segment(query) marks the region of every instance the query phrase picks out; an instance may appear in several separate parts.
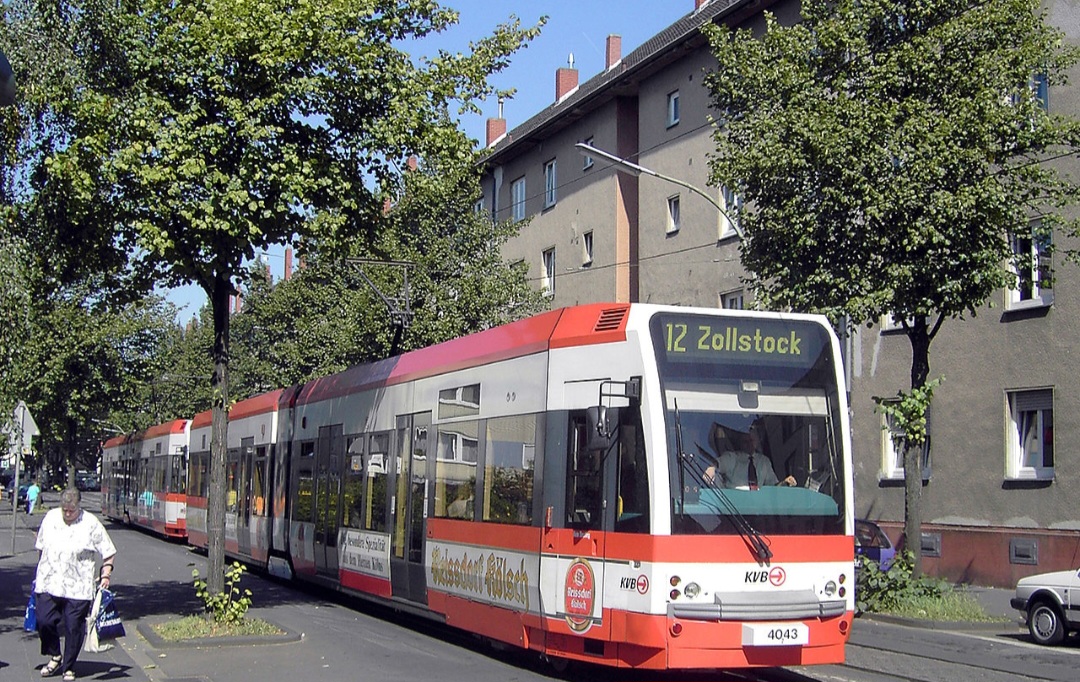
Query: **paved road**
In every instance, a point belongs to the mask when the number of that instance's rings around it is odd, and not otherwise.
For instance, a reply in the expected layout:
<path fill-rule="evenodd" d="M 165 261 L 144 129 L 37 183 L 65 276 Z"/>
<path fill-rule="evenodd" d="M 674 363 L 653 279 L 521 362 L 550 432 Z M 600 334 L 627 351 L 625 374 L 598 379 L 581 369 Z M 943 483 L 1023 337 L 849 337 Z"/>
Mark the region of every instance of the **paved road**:
<path fill-rule="evenodd" d="M 559 679 L 531 654 L 494 650 L 463 633 L 352 601 L 251 576 L 243 584 L 254 592 L 253 613 L 303 636 L 283 644 L 192 649 L 155 647 L 137 632 L 137 625 L 199 611 L 201 604 L 192 587 L 192 568 L 205 573 L 205 557 L 181 544 L 166 542 L 131 528 L 111 524 L 110 531 L 118 548 L 114 586 L 129 631 L 120 648 L 101 654 L 83 654 L 77 671 L 82 679 L 142 682 L 254 682 L 304 680 L 434 680 L 438 682 L 530 681 Z M 782 682 L 891 682 L 895 680 L 943 681 L 977 679 L 983 682 L 1014 680 L 1075 680 L 1080 666 L 1080 645 L 1076 641 L 1052 650 L 1027 643 L 1018 628 L 982 633 L 938 631 L 858 619 L 845 666 L 667 675 L 662 679 L 695 682 L 726 680 Z M 34 566 L 33 532 L 41 516 L 16 515 L 15 554 L 10 553 L 12 517 L 8 508 L 0 515 L 0 682 L 40 680 L 37 670 L 45 660 L 39 654 L 36 636 L 21 631 L 22 613 Z M 573 668 L 563 679 L 597 682 L 658 679 L 655 674 Z M 86 506 L 93 509 L 93 495 Z"/>

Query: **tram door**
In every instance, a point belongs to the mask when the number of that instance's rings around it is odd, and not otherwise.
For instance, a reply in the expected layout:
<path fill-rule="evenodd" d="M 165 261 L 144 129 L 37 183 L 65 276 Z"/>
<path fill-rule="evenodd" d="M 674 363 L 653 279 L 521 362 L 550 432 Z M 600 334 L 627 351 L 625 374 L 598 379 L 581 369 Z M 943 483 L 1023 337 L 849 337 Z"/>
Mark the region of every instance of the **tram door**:
<path fill-rule="evenodd" d="M 397 423 L 397 439 L 390 466 L 394 478 L 391 505 L 392 519 L 391 536 L 391 582 L 393 596 L 427 604 L 424 558 L 424 526 L 427 515 L 428 499 L 428 437 L 431 419 L 430 413 L 398 416 Z"/>
<path fill-rule="evenodd" d="M 341 478 L 343 450 L 343 426 L 339 424 L 320 427 L 316 449 L 316 509 L 314 550 L 317 573 L 337 577 L 338 573 L 338 531 L 341 512 L 339 508 L 341 495 Z"/>
<path fill-rule="evenodd" d="M 241 438 L 239 469 L 239 477 L 237 483 L 238 493 L 236 503 L 236 534 L 239 553 L 245 556 L 251 556 L 250 528 L 251 518 L 250 482 L 253 462 L 254 444 L 254 437 Z"/>

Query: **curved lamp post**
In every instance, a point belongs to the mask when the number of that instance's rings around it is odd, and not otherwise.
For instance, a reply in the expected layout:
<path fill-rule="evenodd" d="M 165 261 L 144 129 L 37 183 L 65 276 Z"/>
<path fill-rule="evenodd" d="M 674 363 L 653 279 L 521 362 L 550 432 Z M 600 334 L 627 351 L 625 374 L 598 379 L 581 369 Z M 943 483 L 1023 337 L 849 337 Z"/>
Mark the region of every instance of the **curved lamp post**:
<path fill-rule="evenodd" d="M 681 186 L 705 199 L 727 219 L 739 237 L 744 237 L 741 229 L 733 218 L 715 198 L 703 190 L 683 180 L 669 176 L 663 174 L 592 146 L 584 142 L 579 142 L 574 145 L 583 156 L 593 156 L 605 159 L 614 165 L 636 176 L 647 175 Z"/>

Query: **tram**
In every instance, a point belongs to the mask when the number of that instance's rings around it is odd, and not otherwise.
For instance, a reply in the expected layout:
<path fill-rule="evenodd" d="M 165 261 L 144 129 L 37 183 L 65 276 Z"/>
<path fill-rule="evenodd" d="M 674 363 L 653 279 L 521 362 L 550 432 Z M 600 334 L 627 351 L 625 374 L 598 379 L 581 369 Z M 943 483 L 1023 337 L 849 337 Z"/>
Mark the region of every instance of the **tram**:
<path fill-rule="evenodd" d="M 618 667 L 666 670 L 842 663 L 854 613 L 854 523 L 850 431 L 838 341 L 825 317 L 639 304 L 588 304 L 550 312 L 242 401 L 229 410 L 225 551 L 283 578 L 314 583 L 371 599 L 563 662 L 574 660 Z M 191 420 L 188 541 L 205 547 L 209 412 Z M 740 456 L 759 465 L 744 480 L 731 475 L 724 458 Z"/>
<path fill-rule="evenodd" d="M 186 538 L 187 484 L 189 419 L 179 419 L 131 434 L 114 437 L 103 443 L 101 490 L 103 516 L 142 527 L 166 537 L 181 539 Z"/>

